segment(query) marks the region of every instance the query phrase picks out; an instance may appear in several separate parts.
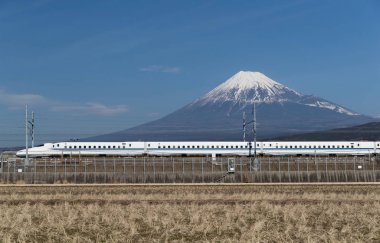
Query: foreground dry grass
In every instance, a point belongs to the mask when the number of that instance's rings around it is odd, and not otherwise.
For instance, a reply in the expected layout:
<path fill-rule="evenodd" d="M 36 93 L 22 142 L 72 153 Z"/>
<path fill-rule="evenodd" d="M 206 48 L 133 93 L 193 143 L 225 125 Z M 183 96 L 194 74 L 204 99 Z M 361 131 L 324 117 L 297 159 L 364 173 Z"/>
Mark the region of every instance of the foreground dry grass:
<path fill-rule="evenodd" d="M 260 242 L 380 242 L 380 185 L 198 185 L 144 185 L 108 186 L 0 186 L 0 234 L 3 242 L 64 242 L 126 242 L 199 241 Z"/>

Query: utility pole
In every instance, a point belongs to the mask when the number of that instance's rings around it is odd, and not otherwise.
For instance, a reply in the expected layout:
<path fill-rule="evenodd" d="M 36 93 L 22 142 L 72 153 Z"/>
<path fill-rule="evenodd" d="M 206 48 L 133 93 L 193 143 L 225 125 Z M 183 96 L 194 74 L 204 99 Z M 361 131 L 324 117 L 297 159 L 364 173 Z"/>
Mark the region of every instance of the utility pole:
<path fill-rule="evenodd" d="M 256 149 L 257 142 L 256 125 L 256 103 L 254 100 L 253 105 L 253 128 L 254 144 L 254 157 L 256 161 L 257 150 L 256 152 Z"/>
<path fill-rule="evenodd" d="M 254 101 L 253 104 L 252 112 L 253 120 L 248 122 L 246 121 L 245 112 L 243 112 L 243 140 L 245 143 L 246 135 L 246 129 L 245 131 L 246 125 L 253 123 L 252 129 L 253 137 L 254 156 L 252 162 L 252 152 L 251 154 L 252 146 L 252 140 L 249 140 L 248 143 L 249 149 L 249 153 L 248 155 L 250 159 L 250 168 L 253 168 L 255 172 L 256 171 L 258 170 L 259 162 L 258 158 L 257 157 L 257 133 L 256 128 L 257 124 L 256 113 L 256 101 Z"/>
<path fill-rule="evenodd" d="M 253 127 L 254 145 L 254 159 L 253 170 L 256 171 L 257 171 L 259 166 L 259 162 L 257 156 L 257 132 L 256 125 L 257 127 L 256 110 L 256 101 L 254 101 L 253 104 Z"/>
<path fill-rule="evenodd" d="M 247 141 L 246 140 L 246 115 L 244 110 L 243 115 L 243 142 Z"/>
<path fill-rule="evenodd" d="M 32 113 L 32 117 L 31 121 L 28 121 L 29 125 L 30 125 L 29 130 L 30 128 L 31 142 L 31 146 L 33 149 L 34 145 L 35 137 L 34 138 L 35 134 L 35 130 L 34 132 L 35 124 L 35 115 L 34 117 L 35 113 L 33 111 Z"/>
<path fill-rule="evenodd" d="M 25 111 L 25 144 L 26 152 L 26 156 L 24 164 L 24 167 L 29 165 L 29 161 L 28 148 L 28 131 L 29 133 L 28 128 L 28 107 L 26 104 Z"/>

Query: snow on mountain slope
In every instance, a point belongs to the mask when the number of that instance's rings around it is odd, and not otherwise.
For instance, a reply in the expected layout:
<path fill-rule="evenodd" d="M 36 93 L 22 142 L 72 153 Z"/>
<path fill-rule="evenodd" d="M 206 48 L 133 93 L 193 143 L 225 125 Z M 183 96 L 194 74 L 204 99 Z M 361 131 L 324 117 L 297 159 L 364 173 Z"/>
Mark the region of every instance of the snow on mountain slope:
<path fill-rule="evenodd" d="M 352 116 L 354 116 L 361 115 L 348 109 L 331 102 L 318 97 L 304 95 L 300 101 L 299 103 L 302 104 L 314 107 L 324 108 L 327 109 L 340 113 Z"/>
<path fill-rule="evenodd" d="M 318 97 L 306 95 L 304 95 L 277 82 L 259 72 L 244 71 L 240 71 L 208 93 L 204 96 L 189 105 L 192 106 L 212 104 L 230 102 L 243 106 L 251 104 L 255 101 L 258 103 L 279 103 L 290 102 L 309 106 L 322 108 L 332 110 L 336 112 L 348 115 L 360 115 L 356 113 L 338 105 Z"/>

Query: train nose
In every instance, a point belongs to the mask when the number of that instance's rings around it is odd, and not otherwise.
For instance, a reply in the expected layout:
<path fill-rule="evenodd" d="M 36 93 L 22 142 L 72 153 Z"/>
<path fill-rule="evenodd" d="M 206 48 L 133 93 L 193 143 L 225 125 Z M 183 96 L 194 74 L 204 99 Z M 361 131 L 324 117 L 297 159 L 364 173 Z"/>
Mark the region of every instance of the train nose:
<path fill-rule="evenodd" d="M 25 150 L 21 150 L 17 152 L 16 155 L 18 157 L 25 157 L 26 155 L 26 151 Z"/>

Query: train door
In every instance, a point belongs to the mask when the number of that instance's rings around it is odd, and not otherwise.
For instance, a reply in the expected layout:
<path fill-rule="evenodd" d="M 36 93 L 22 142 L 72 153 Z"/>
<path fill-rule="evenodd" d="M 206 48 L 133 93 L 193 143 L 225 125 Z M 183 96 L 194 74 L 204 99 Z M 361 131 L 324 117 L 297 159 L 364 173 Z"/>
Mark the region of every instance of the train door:
<path fill-rule="evenodd" d="M 147 153 L 147 142 L 144 142 L 144 153 Z"/>

